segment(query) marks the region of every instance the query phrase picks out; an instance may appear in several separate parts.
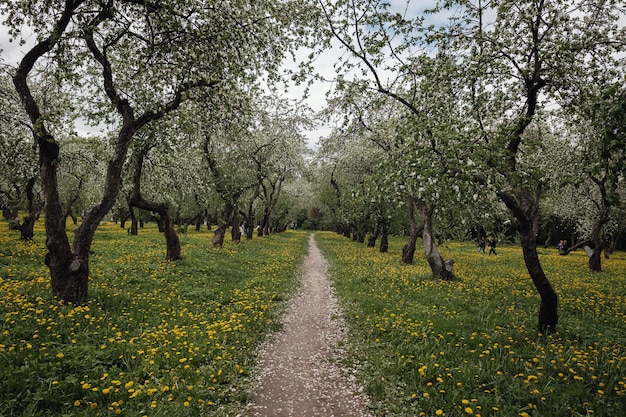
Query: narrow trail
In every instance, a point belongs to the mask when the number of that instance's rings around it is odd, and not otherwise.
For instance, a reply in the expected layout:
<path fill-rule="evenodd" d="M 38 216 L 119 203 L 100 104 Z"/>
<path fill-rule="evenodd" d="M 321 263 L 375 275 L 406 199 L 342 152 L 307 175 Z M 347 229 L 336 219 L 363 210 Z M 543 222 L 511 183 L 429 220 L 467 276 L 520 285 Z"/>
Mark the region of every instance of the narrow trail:
<path fill-rule="evenodd" d="M 359 417 L 366 416 L 364 399 L 353 378 L 341 371 L 336 360 L 340 344 L 346 337 L 343 326 L 326 272 L 327 265 L 311 234 L 309 241 L 309 253 L 304 262 L 301 275 L 302 285 L 300 291 L 291 302 L 284 320 L 284 327 L 267 342 L 260 356 L 260 373 L 254 393 L 254 399 L 247 409 L 250 416 L 257 417 L 281 416 L 306 417 L 312 416 L 335 417 L 342 416 Z"/>

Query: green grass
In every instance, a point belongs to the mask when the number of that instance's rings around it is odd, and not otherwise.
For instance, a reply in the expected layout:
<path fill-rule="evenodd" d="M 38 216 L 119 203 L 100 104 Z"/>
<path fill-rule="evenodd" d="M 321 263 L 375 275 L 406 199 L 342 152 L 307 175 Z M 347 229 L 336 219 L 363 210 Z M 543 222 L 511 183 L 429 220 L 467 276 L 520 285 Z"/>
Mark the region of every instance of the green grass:
<path fill-rule="evenodd" d="M 233 245 L 228 239 L 223 249 L 210 249 L 211 233 L 206 230 L 180 235 L 184 260 L 166 263 L 164 238 L 150 224 L 134 238 L 114 224 L 102 224 L 92 247 L 90 297 L 85 305 L 64 305 L 52 298 L 44 257 L 43 232 L 38 223 L 34 242 L 20 242 L 17 232 L 9 232 L 5 221 L 0 226 L 0 416 L 109 416 L 240 416 L 249 399 L 258 346 L 267 333 L 279 328 L 279 316 L 297 284 L 297 272 L 307 245 L 307 233 L 291 231 Z M 560 321 L 557 334 L 539 335 L 536 330 L 539 299 L 524 267 L 519 247 L 499 247 L 497 257 L 478 254 L 474 245 L 453 243 L 441 248 L 444 256 L 455 259 L 456 282 L 432 282 L 427 265 L 418 253 L 415 265 L 400 264 L 401 239 L 391 239 L 391 252 L 385 255 L 332 233 L 316 232 L 317 241 L 330 262 L 330 273 L 350 328 L 347 360 L 372 399 L 371 410 L 376 416 L 626 416 L 626 254 L 620 253 L 602 264 L 606 272 L 589 274 L 583 252 L 560 258 L 554 249 L 541 250 L 541 261 L 560 298 Z"/>
<path fill-rule="evenodd" d="M 427 265 L 420 254 L 416 254 L 416 264 L 408 266 L 400 263 L 402 240 L 392 239 L 390 253 L 382 254 L 332 233 L 316 233 L 316 240 L 330 263 L 330 268 L 337 294 L 342 301 L 350 331 L 348 351 L 352 353 L 350 364 L 359 370 L 358 378 L 372 399 L 371 410 L 378 416 L 626 416 L 626 254 L 618 253 L 610 260 L 603 260 L 604 273 L 587 273 L 587 257 L 581 252 L 559 257 L 554 249 L 541 249 L 541 261 L 560 299 L 560 321 L 557 334 L 541 335 L 536 331 L 539 299 L 525 268 L 519 247 L 499 247 L 497 257 L 478 254 L 474 245 L 451 243 L 441 249 L 444 257 L 455 259 L 456 282 L 433 282 Z"/>
<path fill-rule="evenodd" d="M 18 232 L 9 232 L 5 221 L 0 224 L 0 416 L 98 416 L 114 415 L 187 416 L 209 415 L 231 416 L 241 412 L 250 398 L 251 376 L 258 346 L 268 332 L 275 330 L 285 303 L 297 284 L 297 272 L 307 247 L 307 233 L 289 232 L 243 242 L 237 246 L 228 241 L 222 249 L 211 249 L 211 233 L 206 230 L 180 235 L 184 259 L 175 263 L 165 261 L 165 239 L 150 225 L 137 236 L 129 236 L 115 224 L 101 224 L 92 247 L 89 301 L 84 305 L 65 305 L 52 298 L 48 272 L 43 262 L 45 252 L 42 226 L 38 223 L 34 242 L 20 242 Z"/>

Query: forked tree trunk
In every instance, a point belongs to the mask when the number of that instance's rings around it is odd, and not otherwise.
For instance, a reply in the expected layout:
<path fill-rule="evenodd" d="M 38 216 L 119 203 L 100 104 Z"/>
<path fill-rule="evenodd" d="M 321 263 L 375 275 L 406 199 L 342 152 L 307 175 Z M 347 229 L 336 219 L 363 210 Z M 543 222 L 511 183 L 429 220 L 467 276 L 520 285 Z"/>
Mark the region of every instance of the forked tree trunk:
<path fill-rule="evenodd" d="M 73 242 L 71 248 L 66 231 L 64 214 L 61 209 L 58 190 L 57 171 L 59 152 L 59 145 L 47 130 L 45 120 L 37 102 L 32 95 L 28 80 L 39 59 L 54 49 L 65 32 L 81 2 L 65 2 L 62 11 L 50 25 L 54 28 L 48 36 L 42 38 L 24 56 L 13 76 L 13 82 L 33 127 L 33 136 L 39 151 L 39 164 L 45 215 L 46 243 L 47 250 L 46 263 L 50 270 L 53 295 L 67 302 L 80 303 L 86 301 L 88 293 L 89 261 L 89 253 L 95 232 L 100 222 L 112 208 L 119 193 L 122 171 L 130 143 L 135 133 L 143 127 L 177 109 L 185 96 L 178 88 L 170 102 L 162 103 L 162 108 L 146 110 L 142 115 L 136 115 L 131 100 L 123 99 L 117 90 L 111 63 L 94 38 L 95 31 L 86 30 L 83 34 L 88 49 L 102 67 L 102 81 L 108 97 L 113 107 L 121 118 L 121 124 L 114 147 L 113 154 L 108 162 L 100 201 L 89 209 L 80 225 L 75 229 Z M 102 24 L 106 19 L 94 19 L 93 25 Z M 193 89 L 193 84 L 184 84 L 183 90 Z M 217 85 L 216 81 L 208 85 Z"/>
<path fill-rule="evenodd" d="M 432 272 L 433 278 L 448 281 L 455 279 L 452 271 L 452 261 L 444 261 L 439 252 L 434 239 L 433 230 L 433 223 L 434 205 L 421 204 L 420 207 L 420 211 L 423 221 L 423 229 L 422 236 L 424 248 L 424 252 Z"/>

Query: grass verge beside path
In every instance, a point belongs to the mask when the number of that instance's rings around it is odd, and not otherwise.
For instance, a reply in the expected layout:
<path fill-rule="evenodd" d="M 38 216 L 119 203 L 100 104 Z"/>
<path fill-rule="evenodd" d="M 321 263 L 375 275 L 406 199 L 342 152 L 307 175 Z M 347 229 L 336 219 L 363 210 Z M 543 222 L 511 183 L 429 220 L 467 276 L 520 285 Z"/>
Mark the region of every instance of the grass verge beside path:
<path fill-rule="evenodd" d="M 43 232 L 39 223 L 34 242 L 19 242 L 19 232 L 9 232 L 6 222 L 0 222 L 0 388 L 0 416 L 105 416 L 110 415 L 145 416 L 232 416 L 242 411 L 249 399 L 250 381 L 249 369 L 254 365 L 256 349 L 267 333 L 276 329 L 282 307 L 297 285 L 297 273 L 307 248 L 307 233 L 291 231 L 236 244 L 227 241 L 223 249 L 210 249 L 211 233 L 205 229 L 180 235 L 184 260 L 175 263 L 165 261 L 165 239 L 150 225 L 140 231 L 138 236 L 129 236 L 115 224 L 101 225 L 92 248 L 89 302 L 84 305 L 65 305 L 52 298 L 48 272 L 43 262 L 45 253 Z"/>
<path fill-rule="evenodd" d="M 497 257 L 477 253 L 475 245 L 451 243 L 441 248 L 444 257 L 455 259 L 456 282 L 433 282 L 427 265 L 418 252 L 415 265 L 401 265 L 400 260 L 403 240 L 392 238 L 389 254 L 383 254 L 332 233 L 315 233 L 318 245 L 329 261 L 329 273 L 342 304 L 350 331 L 349 349 L 359 373 L 358 378 L 372 399 L 372 410 L 376 416 L 616 416 L 626 416 L 626 254 L 622 252 L 603 262 L 604 272 L 592 274 L 587 270 L 587 258 L 581 251 L 562 258 L 552 248 L 540 250 L 541 262 L 560 299 L 558 333 L 542 336 L 536 331 L 539 298 L 526 271 L 520 248 L 512 246 L 499 247 Z"/>

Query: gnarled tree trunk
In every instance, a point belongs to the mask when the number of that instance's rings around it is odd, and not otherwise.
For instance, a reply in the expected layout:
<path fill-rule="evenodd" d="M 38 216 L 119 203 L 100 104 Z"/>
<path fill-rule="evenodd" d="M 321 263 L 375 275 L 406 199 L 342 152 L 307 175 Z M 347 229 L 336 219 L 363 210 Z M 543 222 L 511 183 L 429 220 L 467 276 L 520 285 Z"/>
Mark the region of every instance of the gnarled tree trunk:
<path fill-rule="evenodd" d="M 168 205 L 164 203 L 151 202 L 142 198 L 140 188 L 143 163 L 145 157 L 149 149 L 149 147 L 140 150 L 136 155 L 135 168 L 133 176 L 133 189 L 131 197 L 129 199 L 129 207 L 132 214 L 133 221 L 136 225 L 136 219 L 132 210 L 133 207 L 149 211 L 158 213 L 159 217 L 159 230 L 163 232 L 166 240 L 166 260 L 176 260 L 181 259 L 181 250 L 179 238 L 175 230 L 173 221 L 170 215 Z"/>
<path fill-rule="evenodd" d="M 209 86 L 216 85 L 217 81 L 209 83 L 203 81 L 175 86 L 170 100 L 136 115 L 133 101 L 123 97 L 117 89 L 113 67 L 106 52 L 101 49 L 101 44 L 95 40 L 96 29 L 114 15 L 110 11 L 110 4 L 94 10 L 99 17 L 88 21 L 79 31 L 92 57 L 101 67 L 102 87 L 112 107 L 120 117 L 121 122 L 111 158 L 108 162 L 101 199 L 83 217 L 83 222 L 74 230 L 74 238 L 71 248 L 65 228 L 65 218 L 59 199 L 57 173 L 59 145 L 46 128 L 46 119 L 31 92 L 29 84 L 32 71 L 40 59 L 55 48 L 74 19 L 77 8 L 83 6 L 83 2 L 64 2 L 60 12 L 50 24 L 50 33 L 42 33 L 36 44 L 25 54 L 13 76 L 13 83 L 33 128 L 33 136 L 38 148 L 42 190 L 44 202 L 47 253 L 46 262 L 50 270 L 53 295 L 67 302 L 80 303 L 88 299 L 89 253 L 95 232 L 100 222 L 112 208 L 118 195 L 121 182 L 121 174 L 130 143 L 136 132 L 150 123 L 161 118 L 177 109 L 185 97 L 183 93 L 201 84 Z"/>
<path fill-rule="evenodd" d="M 436 245 L 433 233 L 433 221 L 434 205 L 420 204 L 420 211 L 423 221 L 423 229 L 422 236 L 424 248 L 424 252 L 432 272 L 433 278 L 443 280 L 453 280 L 454 276 L 452 272 L 452 267 L 453 263 L 451 260 L 445 261 L 441 256 Z"/>
<path fill-rule="evenodd" d="M 512 212 L 517 229 L 520 234 L 521 242 L 525 264 L 532 281 L 541 298 L 538 322 L 538 327 L 541 332 L 555 332 L 558 321 L 558 297 L 544 272 L 539 259 L 537 250 L 538 216 L 539 209 L 537 199 L 524 189 L 518 189 L 515 195 L 502 192 L 498 193 L 501 199 Z"/>

